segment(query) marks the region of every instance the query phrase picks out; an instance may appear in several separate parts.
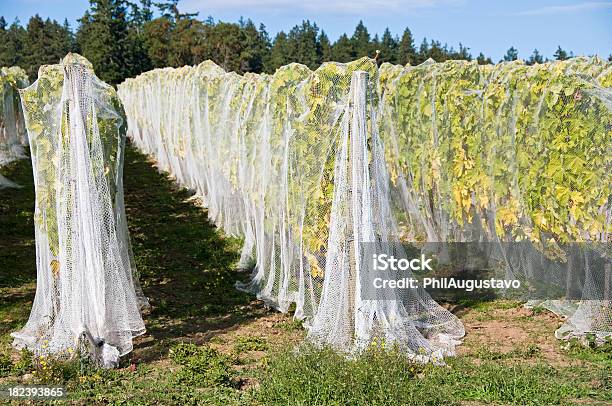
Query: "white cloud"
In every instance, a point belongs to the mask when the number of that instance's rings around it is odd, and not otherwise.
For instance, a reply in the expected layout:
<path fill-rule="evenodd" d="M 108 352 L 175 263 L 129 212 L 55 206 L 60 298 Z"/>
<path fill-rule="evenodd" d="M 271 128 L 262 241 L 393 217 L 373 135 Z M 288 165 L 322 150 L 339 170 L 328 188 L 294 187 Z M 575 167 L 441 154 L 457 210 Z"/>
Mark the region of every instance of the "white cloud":
<path fill-rule="evenodd" d="M 456 4 L 463 0 L 203 0 L 183 0 L 180 4 L 180 8 L 189 12 L 198 11 L 205 15 L 214 14 L 220 11 L 238 11 L 247 16 L 252 12 L 263 12 L 288 14 L 317 13 L 355 15 L 363 15 L 394 12 L 395 13 L 407 13 L 421 9 L 434 7 L 440 5 Z"/>
<path fill-rule="evenodd" d="M 516 13 L 516 15 L 529 16 L 543 15 L 562 14 L 578 12 L 583 11 L 588 11 L 604 9 L 612 9 L 612 2 L 583 2 L 585 3 L 572 4 L 568 5 L 552 6 L 545 7 L 528 10 L 522 12 Z"/>

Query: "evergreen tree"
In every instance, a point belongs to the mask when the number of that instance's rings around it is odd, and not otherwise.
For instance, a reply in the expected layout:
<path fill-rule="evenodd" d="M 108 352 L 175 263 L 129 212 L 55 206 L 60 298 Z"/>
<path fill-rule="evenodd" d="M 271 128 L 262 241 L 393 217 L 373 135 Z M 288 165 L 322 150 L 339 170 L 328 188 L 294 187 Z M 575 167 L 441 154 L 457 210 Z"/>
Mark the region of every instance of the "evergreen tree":
<path fill-rule="evenodd" d="M 62 30 L 60 37 L 60 42 L 64 44 L 64 46 L 69 48 L 70 52 L 77 51 L 76 44 L 75 36 L 71 28 L 67 18 L 65 18 L 63 23 Z"/>
<path fill-rule="evenodd" d="M 367 29 L 363 23 L 363 21 L 359 21 L 359 22 L 352 37 L 351 36 L 352 54 L 354 58 L 360 58 L 366 56 L 372 56 L 372 50 L 370 40 L 370 36 Z"/>
<path fill-rule="evenodd" d="M 13 62 L 13 53 L 9 52 L 7 44 L 8 38 L 8 33 L 6 19 L 2 16 L 0 16 L 0 66 L 13 66 L 8 64 Z"/>
<path fill-rule="evenodd" d="M 264 72 L 270 58 L 270 51 L 272 46 L 270 37 L 268 33 L 264 24 L 260 23 L 258 35 L 259 35 L 258 40 L 258 44 L 257 49 L 261 56 L 261 66 L 258 72 Z"/>
<path fill-rule="evenodd" d="M 512 46 L 507 50 L 507 53 L 503 56 L 503 61 L 510 62 L 508 61 L 513 61 L 518 59 L 518 53 L 517 49 Z"/>
<path fill-rule="evenodd" d="M 287 37 L 289 48 L 289 54 L 291 62 L 301 63 L 312 69 L 317 67 L 319 58 L 317 53 L 318 47 L 317 39 L 318 35 L 318 27 L 308 20 L 304 20 L 301 25 L 296 25 L 289 33 Z"/>
<path fill-rule="evenodd" d="M 439 41 L 432 40 L 429 48 L 427 52 L 427 58 L 424 58 L 424 60 L 431 58 L 437 62 L 442 62 L 448 59 L 449 53 L 446 43 L 443 47 Z"/>
<path fill-rule="evenodd" d="M 242 35 L 243 33 L 241 59 L 242 61 L 241 72 L 250 72 L 261 73 L 264 68 L 264 59 L 269 52 L 270 45 L 267 33 L 263 24 L 261 24 L 259 31 L 250 19 L 242 26 Z"/>
<path fill-rule="evenodd" d="M 476 59 L 477 63 L 480 65 L 492 64 L 493 62 L 490 57 L 485 57 L 485 55 L 481 52 L 480 52 Z"/>
<path fill-rule="evenodd" d="M 132 67 L 132 74 L 138 74 L 153 68 L 153 65 L 149 57 L 147 47 L 147 40 L 144 27 L 147 22 L 152 21 L 151 0 L 141 0 L 142 7 L 138 7 L 135 3 L 127 3 L 130 7 L 128 35 L 127 45 L 128 45 L 126 58 L 128 59 L 127 64 Z"/>
<path fill-rule="evenodd" d="M 527 62 L 528 65 L 540 64 L 544 62 L 544 60 L 542 56 L 537 49 L 534 49 L 533 53 L 530 57 Z"/>
<path fill-rule="evenodd" d="M 45 32 L 45 23 L 41 17 L 37 14 L 31 17 L 27 25 L 23 43 L 23 61 L 27 73 L 30 78 L 36 78 L 38 67 L 38 63 L 42 64 L 57 63 L 57 61 L 49 59 L 47 52 L 50 46 L 50 38 L 47 37 L 48 32 Z"/>
<path fill-rule="evenodd" d="M 419 61 L 412 34 L 409 28 L 406 28 L 398 45 L 397 56 L 397 63 L 404 65 L 410 64 L 415 66 Z M 425 39 L 425 47 L 427 47 L 427 43 Z"/>
<path fill-rule="evenodd" d="M 174 23 L 181 19 L 191 19 L 197 16 L 199 13 L 180 13 L 178 9 L 178 4 L 179 0 L 165 0 L 165 2 L 159 2 L 154 4 L 159 10 L 161 12 L 161 16 L 166 18 L 170 21 Z"/>
<path fill-rule="evenodd" d="M 379 34 L 375 34 L 373 38 L 371 40 L 369 45 L 370 49 L 370 56 L 374 58 L 376 58 L 377 57 L 377 50 L 379 54 L 380 53 L 380 49 L 381 41 L 378 35 Z M 381 56 L 379 55 L 378 55 L 379 58 Z"/>
<path fill-rule="evenodd" d="M 269 73 L 273 73 L 277 69 L 282 66 L 289 63 L 289 45 L 286 33 L 282 31 L 277 34 L 274 40 L 270 52 L 270 57 L 266 66 L 265 71 Z"/>
<path fill-rule="evenodd" d="M 394 64 L 398 63 L 398 45 L 397 41 L 391 34 L 389 28 L 386 28 L 383 34 L 379 47 L 380 50 L 379 63 L 389 62 Z"/>
<path fill-rule="evenodd" d="M 418 54 L 417 59 L 417 63 L 419 64 L 427 60 L 430 56 L 429 44 L 426 38 L 424 38 L 420 45 Z"/>
<path fill-rule="evenodd" d="M 148 58 L 153 68 L 159 68 L 167 66 L 169 65 L 170 54 L 174 51 L 171 49 L 172 33 L 172 23 L 165 17 L 161 17 L 152 20 L 144 24 L 143 30 L 144 34 L 144 43 Z"/>
<path fill-rule="evenodd" d="M 139 10 L 139 19 L 136 20 L 137 25 L 141 26 L 150 21 L 153 19 L 152 2 L 152 0 L 140 0 L 141 6 Z"/>
<path fill-rule="evenodd" d="M 35 79 L 40 65 L 58 63 L 67 53 L 73 50 L 73 41 L 72 34 L 66 21 L 64 25 L 60 25 L 57 21 L 48 19 L 44 20 L 38 15 L 34 15 L 29 21 L 23 39 L 22 62 L 26 71 L 31 79 Z"/>
<path fill-rule="evenodd" d="M 322 30 L 317 40 L 318 44 L 318 65 L 332 60 L 332 46 L 325 32 Z"/>
<path fill-rule="evenodd" d="M 205 36 L 204 25 L 201 21 L 191 18 L 190 16 L 177 14 L 174 26 L 171 32 L 170 52 L 168 61 L 170 65 L 176 67 L 188 65 L 193 65 L 197 64 L 203 60 L 206 52 L 204 41 Z"/>
<path fill-rule="evenodd" d="M 469 51 L 469 48 L 465 47 L 464 47 L 462 43 L 459 43 L 459 51 L 455 51 L 452 47 L 447 59 L 458 60 L 465 60 L 470 61 L 472 60 L 472 56 Z"/>
<path fill-rule="evenodd" d="M 354 59 L 353 47 L 352 46 L 351 41 L 346 34 L 342 34 L 339 38 L 332 46 L 332 52 L 333 60 L 339 62 L 348 62 Z"/>
<path fill-rule="evenodd" d="M 241 72 L 243 65 L 241 60 L 241 56 L 243 49 L 243 33 L 240 25 L 231 23 L 219 22 L 208 29 L 208 35 L 205 42 L 207 46 L 206 54 L 214 61 L 227 71 Z"/>
<path fill-rule="evenodd" d="M 568 53 L 559 46 L 558 47 L 554 54 L 553 55 L 556 60 L 565 60 L 569 58 Z"/>
<path fill-rule="evenodd" d="M 127 17 L 127 12 L 124 0 L 90 0 L 90 8 L 80 20 L 81 26 L 77 34 L 77 42 L 83 55 L 92 63 L 97 74 L 102 80 L 112 84 L 118 83 L 138 72 L 136 67 L 130 66 L 128 52 L 130 48 L 129 41 L 129 27 Z"/>
<path fill-rule="evenodd" d="M 19 66 L 25 69 L 27 68 L 24 62 L 23 57 L 24 53 L 23 46 L 27 32 L 20 24 L 19 20 L 17 19 L 12 23 L 8 29 L 6 27 L 7 24 L 4 17 L 0 17 L 0 66 Z"/>

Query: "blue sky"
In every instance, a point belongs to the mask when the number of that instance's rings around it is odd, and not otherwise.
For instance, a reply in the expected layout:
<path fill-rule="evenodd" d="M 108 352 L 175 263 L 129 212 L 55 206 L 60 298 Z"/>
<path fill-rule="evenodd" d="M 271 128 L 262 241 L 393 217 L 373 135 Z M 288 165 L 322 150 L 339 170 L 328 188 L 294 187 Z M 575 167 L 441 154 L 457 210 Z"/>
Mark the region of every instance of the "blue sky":
<path fill-rule="evenodd" d="M 481 50 L 497 62 L 511 45 L 519 50 L 519 57 L 527 58 L 535 48 L 550 58 L 558 45 L 579 55 L 597 54 L 607 57 L 612 51 L 612 0 L 600 1 L 554 0 L 517 0 L 511 1 L 487 0 L 181 0 L 179 7 L 183 11 L 200 12 L 201 19 L 211 15 L 217 20 L 235 22 L 242 16 L 265 24 L 272 35 L 281 30 L 287 31 L 303 19 L 314 20 L 333 40 L 346 31 L 350 35 L 359 20 L 363 20 L 371 33 L 382 33 L 387 25 L 394 34 L 400 34 L 406 26 L 410 27 L 418 47 L 423 37 L 432 38 L 456 47 L 460 41 L 476 56 Z M 34 14 L 59 20 L 67 18 L 74 28 L 78 17 L 83 15 L 89 4 L 88 0 L 0 0 L 0 12 L 10 23 L 16 16 L 24 23 Z"/>

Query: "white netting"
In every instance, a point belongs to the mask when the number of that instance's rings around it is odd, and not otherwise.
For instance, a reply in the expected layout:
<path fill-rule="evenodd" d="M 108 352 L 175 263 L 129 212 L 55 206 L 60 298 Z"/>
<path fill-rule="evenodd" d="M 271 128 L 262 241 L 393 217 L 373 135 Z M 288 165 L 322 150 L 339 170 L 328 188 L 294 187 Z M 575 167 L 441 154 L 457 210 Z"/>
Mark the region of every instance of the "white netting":
<path fill-rule="evenodd" d="M 4 68 L 0 68 L 0 167 L 5 165 L 18 159 L 26 158 L 23 146 L 27 143 L 23 114 L 21 107 L 18 90 L 25 87 L 29 84 L 26 72 L 22 69 L 18 67 Z M 0 189 L 7 187 L 18 187 L 15 183 L 7 179 L 0 174 Z"/>
<path fill-rule="evenodd" d="M 306 318 L 311 339 L 344 349 L 361 348 L 379 334 L 403 346 L 410 354 L 436 357 L 450 351 L 463 332 L 462 324 L 420 289 L 367 300 L 359 288 L 366 258 L 363 243 L 371 243 L 376 251 L 402 256 L 401 243 L 474 241 L 498 243 L 505 276 L 555 280 L 560 269 L 571 270 L 568 286 L 578 285 L 584 300 L 571 302 L 561 314 L 572 317 L 558 333 L 559 337 L 593 332 L 602 337 L 610 333 L 609 270 L 601 280 L 590 271 L 594 256 L 609 262 L 611 83 L 611 65 L 596 58 L 581 58 L 529 67 L 520 62 L 483 66 L 468 62 L 425 63 L 417 67 L 383 65 L 379 71 L 373 61 L 365 58 L 348 64 L 327 63 L 314 72 L 296 63 L 281 68 L 273 75 L 235 75 L 207 61 L 196 67 L 168 68 L 148 72 L 119 86 L 119 94 L 127 109 L 130 136 L 139 149 L 155 157 L 161 169 L 172 173 L 179 183 L 196 190 L 208 207 L 211 218 L 228 233 L 245 237 L 241 265 L 254 264 L 252 281 L 242 287 L 284 312 L 295 302 L 297 318 Z M 603 243 L 568 255 L 570 242 Z M 566 254 L 542 262 L 560 249 Z M 544 303 L 552 309 L 561 301 Z"/>
<path fill-rule="evenodd" d="M 209 61 L 195 67 L 154 70 L 120 85 L 119 94 L 127 110 L 130 137 L 141 150 L 155 157 L 160 168 L 173 174 L 178 182 L 197 191 L 207 205 L 211 219 L 228 233 L 245 238 L 241 264 L 255 264 L 251 282 L 238 288 L 252 292 L 272 306 L 286 312 L 294 302 L 296 318 L 306 318 L 310 339 L 344 350 L 359 349 L 378 336 L 403 347 L 411 355 L 423 360 L 452 352 L 457 340 L 464 335 L 463 327 L 456 317 L 438 305 L 421 289 L 395 296 L 368 300 L 360 290 L 360 273 L 366 258 L 361 243 L 371 242 L 386 250 L 400 250 L 398 235 L 389 205 L 388 180 L 382 145 L 377 135 L 378 71 L 374 60 L 364 58 L 348 64 L 327 63 L 313 72 L 301 65 L 293 64 L 281 68 L 273 75 L 239 75 L 225 72 Z"/>
<path fill-rule="evenodd" d="M 612 164 L 612 64 L 596 58 L 576 58 L 566 61 L 527 66 L 520 61 L 485 66 L 459 61 L 436 64 L 430 61 L 416 67 L 399 67 L 386 64 L 381 67 L 381 82 L 383 95 L 381 129 L 392 179 L 393 201 L 401 215 L 398 219 L 409 241 L 464 242 L 485 242 L 492 246 L 506 276 L 560 286 L 567 296 L 584 300 L 532 300 L 528 306 L 541 305 L 569 318 L 556 334 L 561 339 L 593 333 L 601 339 L 612 334 L 610 255 Z"/>
<path fill-rule="evenodd" d="M 89 62 L 76 54 L 68 54 L 60 64 L 40 67 L 38 81 L 20 92 L 29 136 L 36 194 L 35 227 L 37 255 L 37 290 L 29 320 L 22 330 L 12 334 L 16 348 L 26 347 L 38 354 L 66 354 L 78 348 L 84 348 L 105 367 L 117 366 L 119 356 L 131 351 L 133 337 L 145 331 L 139 308 L 147 303 L 140 289 L 132 258 L 123 202 L 122 170 L 126 128 L 123 110 L 114 90 L 96 77 Z"/>

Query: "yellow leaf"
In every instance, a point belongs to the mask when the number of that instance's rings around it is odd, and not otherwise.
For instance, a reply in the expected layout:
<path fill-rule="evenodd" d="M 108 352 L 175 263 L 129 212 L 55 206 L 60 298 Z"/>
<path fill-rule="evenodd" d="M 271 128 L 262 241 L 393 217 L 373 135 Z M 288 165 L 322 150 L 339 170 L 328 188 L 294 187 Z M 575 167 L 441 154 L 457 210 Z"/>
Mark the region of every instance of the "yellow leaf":
<path fill-rule="evenodd" d="M 52 260 L 50 264 L 52 273 L 54 278 L 57 279 L 59 276 L 60 268 L 60 264 L 58 260 L 54 259 L 55 260 Z"/>

